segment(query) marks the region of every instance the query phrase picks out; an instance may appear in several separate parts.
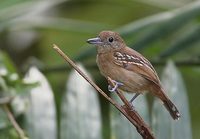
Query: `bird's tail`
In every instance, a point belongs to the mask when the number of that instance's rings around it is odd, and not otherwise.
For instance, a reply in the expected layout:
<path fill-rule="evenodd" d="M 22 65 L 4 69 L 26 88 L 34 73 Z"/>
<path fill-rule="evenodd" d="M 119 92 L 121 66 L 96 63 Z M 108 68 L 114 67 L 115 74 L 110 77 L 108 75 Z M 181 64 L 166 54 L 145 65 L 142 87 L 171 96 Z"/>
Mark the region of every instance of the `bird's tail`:
<path fill-rule="evenodd" d="M 168 100 L 163 100 L 164 105 L 169 112 L 172 117 L 174 120 L 178 120 L 180 118 L 180 114 L 178 110 L 174 104 L 172 103 L 170 99 L 166 99 Z"/>
<path fill-rule="evenodd" d="M 177 108 L 173 103 L 163 91 L 161 90 L 162 91 L 162 95 L 161 100 L 163 101 L 164 105 L 169 112 L 171 116 L 174 120 L 178 120 L 180 118 L 180 114 Z"/>

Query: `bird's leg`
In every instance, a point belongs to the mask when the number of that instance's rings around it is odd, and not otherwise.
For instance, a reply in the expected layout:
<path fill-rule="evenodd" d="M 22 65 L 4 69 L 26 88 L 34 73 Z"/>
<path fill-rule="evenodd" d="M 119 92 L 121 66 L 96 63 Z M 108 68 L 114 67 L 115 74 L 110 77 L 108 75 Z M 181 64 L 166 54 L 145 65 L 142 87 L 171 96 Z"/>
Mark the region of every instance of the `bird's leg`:
<path fill-rule="evenodd" d="M 115 92 L 117 88 L 125 84 L 123 84 L 123 83 L 115 81 L 116 80 L 112 80 L 115 84 L 114 88 L 113 86 L 112 88 L 111 85 L 108 85 L 108 90 L 111 92 Z"/>
<path fill-rule="evenodd" d="M 132 102 L 141 94 L 137 93 L 131 98 L 132 99 L 128 102 L 132 104 Z"/>

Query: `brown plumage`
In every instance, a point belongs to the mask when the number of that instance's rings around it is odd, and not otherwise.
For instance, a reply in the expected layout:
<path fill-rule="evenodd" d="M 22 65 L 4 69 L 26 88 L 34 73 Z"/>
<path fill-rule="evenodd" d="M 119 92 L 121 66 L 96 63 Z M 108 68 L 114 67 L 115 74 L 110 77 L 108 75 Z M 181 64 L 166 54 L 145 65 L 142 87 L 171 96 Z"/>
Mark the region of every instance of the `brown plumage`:
<path fill-rule="evenodd" d="M 108 76 L 114 80 L 118 82 L 123 83 L 124 84 L 118 88 L 121 89 L 121 90 L 132 93 L 132 92 L 142 94 L 140 93 L 149 92 L 151 93 L 155 96 L 161 99 L 167 109 L 171 115 L 173 119 L 179 119 L 180 115 L 179 111 L 178 110 L 165 93 L 162 87 L 158 76 L 155 70 L 149 61 L 139 53 L 131 48 L 127 47 L 123 40 L 118 33 L 110 31 L 102 31 L 97 38 L 93 38 L 88 40 L 87 42 L 91 44 L 94 44 L 97 48 L 97 64 L 100 70 L 101 74 L 107 78 Z"/>

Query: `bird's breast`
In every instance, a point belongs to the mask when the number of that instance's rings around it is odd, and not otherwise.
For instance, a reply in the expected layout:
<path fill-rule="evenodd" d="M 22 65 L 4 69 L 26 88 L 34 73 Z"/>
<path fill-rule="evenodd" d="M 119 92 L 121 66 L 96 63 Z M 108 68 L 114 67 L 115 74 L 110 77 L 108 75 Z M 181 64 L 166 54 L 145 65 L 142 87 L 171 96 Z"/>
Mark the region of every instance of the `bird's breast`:
<path fill-rule="evenodd" d="M 108 76 L 112 78 L 113 78 L 113 75 L 117 73 L 116 72 L 114 69 L 115 69 L 115 64 L 114 66 L 112 55 L 106 54 L 102 53 L 104 54 L 98 54 L 97 57 L 96 61 L 100 71 L 103 76 L 108 77 Z"/>

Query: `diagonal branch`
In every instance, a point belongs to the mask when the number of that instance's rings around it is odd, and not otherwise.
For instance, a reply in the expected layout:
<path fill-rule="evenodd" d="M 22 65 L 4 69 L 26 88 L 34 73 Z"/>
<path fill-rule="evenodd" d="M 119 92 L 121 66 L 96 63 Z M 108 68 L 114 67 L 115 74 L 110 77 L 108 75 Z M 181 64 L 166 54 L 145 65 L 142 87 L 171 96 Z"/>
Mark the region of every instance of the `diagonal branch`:
<path fill-rule="evenodd" d="M 104 92 L 89 78 L 84 74 L 72 60 L 59 49 L 59 47 L 54 44 L 53 47 L 64 59 L 68 64 L 76 70 L 84 79 L 94 87 L 97 91 L 98 92 L 113 105 L 131 122 L 136 128 L 138 132 L 143 138 L 144 139 L 155 139 L 155 138 L 152 133 L 150 129 L 144 122 L 137 112 L 131 106 L 119 90 L 118 89 L 117 93 L 119 96 L 123 101 L 124 102 L 126 102 L 124 106 L 121 107 L 117 102 L 108 96 L 107 96 L 105 92 Z M 110 81 L 111 85 L 115 85 L 111 82 Z M 109 82 L 109 79 L 108 80 Z"/>
<path fill-rule="evenodd" d="M 22 128 L 21 130 L 21 128 L 16 121 L 14 117 L 7 104 L 5 104 L 4 103 L 3 108 L 6 113 L 9 120 L 15 129 L 20 138 L 21 139 L 28 139 L 25 134 L 23 130 Z"/>

